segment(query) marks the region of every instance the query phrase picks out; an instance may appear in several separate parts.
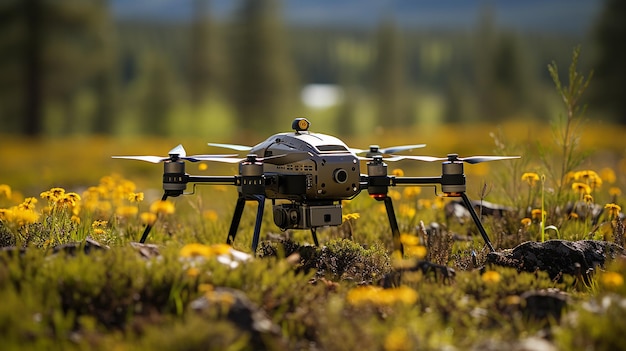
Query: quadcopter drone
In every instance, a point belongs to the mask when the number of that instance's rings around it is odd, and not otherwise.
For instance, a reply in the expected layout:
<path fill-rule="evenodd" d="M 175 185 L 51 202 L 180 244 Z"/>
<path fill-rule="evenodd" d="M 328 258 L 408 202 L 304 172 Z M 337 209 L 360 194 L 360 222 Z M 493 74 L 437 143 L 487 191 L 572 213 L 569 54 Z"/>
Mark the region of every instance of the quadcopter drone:
<path fill-rule="evenodd" d="M 362 191 L 366 190 L 372 198 L 384 203 L 393 238 L 394 248 L 402 253 L 403 249 L 400 239 L 400 232 L 391 198 L 388 194 L 388 187 L 402 185 L 440 185 L 444 196 L 461 198 L 489 249 L 495 251 L 487 234 L 466 193 L 466 185 L 463 164 L 518 158 L 520 156 L 477 156 L 460 158 L 457 154 L 450 154 L 445 157 L 394 155 L 396 153 L 424 147 L 424 144 L 409 145 L 384 148 L 374 145 L 367 149 L 353 149 L 334 136 L 309 132 L 310 122 L 304 118 L 296 118 L 292 124 L 293 132 L 278 133 L 253 147 L 240 145 L 209 143 L 209 146 L 225 148 L 248 153 L 244 159 L 233 155 L 201 155 L 187 156 L 182 144 L 171 150 L 167 157 L 153 156 L 112 156 L 118 158 L 139 160 L 164 164 L 163 181 L 164 193 L 162 199 L 184 195 L 188 184 L 223 184 L 237 186 L 238 196 L 226 242 L 231 245 L 235 239 L 246 202 L 255 200 L 258 204 L 251 248 L 254 253 L 258 246 L 263 213 L 266 200 L 272 201 L 274 224 L 282 230 L 293 229 L 310 230 L 315 245 L 319 245 L 316 230 L 321 227 L 342 225 L 342 201 L 354 198 Z M 442 161 L 442 175 L 437 177 L 398 177 L 388 174 L 387 163 L 405 159 L 430 162 Z M 185 172 L 185 162 L 212 161 L 239 164 L 239 174 L 232 176 L 194 176 Z M 144 243 L 153 225 L 147 224 L 140 241 Z M 360 161 L 366 161 L 367 174 L 361 174 Z"/>

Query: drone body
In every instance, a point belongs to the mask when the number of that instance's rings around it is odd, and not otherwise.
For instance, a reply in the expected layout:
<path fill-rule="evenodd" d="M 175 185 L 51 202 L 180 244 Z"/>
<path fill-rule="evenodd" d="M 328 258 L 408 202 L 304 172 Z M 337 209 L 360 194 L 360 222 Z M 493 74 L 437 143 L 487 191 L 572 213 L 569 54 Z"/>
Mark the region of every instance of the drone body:
<path fill-rule="evenodd" d="M 310 123 L 305 118 L 296 118 L 292 125 L 293 132 L 276 134 L 253 147 L 238 145 L 211 143 L 207 145 L 249 152 L 245 158 L 237 158 L 232 155 L 205 155 L 187 156 L 181 145 L 170 151 L 169 157 L 145 156 L 119 156 L 114 158 L 136 159 L 155 163 L 164 162 L 163 186 L 164 190 L 163 198 L 184 195 L 188 184 L 228 184 L 237 186 L 238 197 L 227 239 L 229 244 L 234 241 L 246 202 L 255 200 L 258 204 L 252 247 L 254 253 L 258 245 L 265 200 L 272 201 L 274 222 L 281 229 L 304 229 L 311 230 L 314 242 L 318 245 L 316 229 L 320 227 L 335 226 L 342 224 L 342 200 L 351 199 L 366 189 L 372 198 L 384 202 L 392 232 L 395 249 L 403 252 L 399 238 L 400 234 L 391 198 L 387 196 L 389 186 L 440 184 L 444 195 L 460 197 L 466 204 L 470 201 L 465 194 L 465 178 L 462 164 L 514 158 L 505 156 L 483 156 L 460 158 L 455 153 L 443 158 L 423 156 L 398 156 L 390 154 L 426 146 L 422 144 L 401 146 L 383 149 L 374 144 L 367 150 L 351 149 L 341 140 L 333 136 L 309 132 Z M 388 175 L 386 161 L 395 161 L 403 159 L 429 161 L 442 161 L 442 175 L 438 177 L 397 177 Z M 193 176 L 185 173 L 185 161 L 213 161 L 239 164 L 239 174 L 231 177 L 211 176 Z M 489 248 L 494 251 L 479 219 L 469 205 L 473 218 Z M 361 173 L 360 161 L 367 161 L 367 174 Z M 140 241 L 144 243 L 151 228 L 149 224 Z M 364 157 L 358 155 L 366 152 Z"/>

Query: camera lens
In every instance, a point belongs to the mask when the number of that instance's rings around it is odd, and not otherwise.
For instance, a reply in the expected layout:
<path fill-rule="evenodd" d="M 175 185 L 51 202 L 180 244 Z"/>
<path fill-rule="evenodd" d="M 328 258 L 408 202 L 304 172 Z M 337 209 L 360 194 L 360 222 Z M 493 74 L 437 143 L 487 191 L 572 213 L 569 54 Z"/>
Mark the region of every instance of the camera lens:
<path fill-rule="evenodd" d="M 337 169 L 336 169 L 333 174 L 334 181 L 341 184 L 346 182 L 348 178 L 348 174 L 347 171 L 341 168 Z"/>

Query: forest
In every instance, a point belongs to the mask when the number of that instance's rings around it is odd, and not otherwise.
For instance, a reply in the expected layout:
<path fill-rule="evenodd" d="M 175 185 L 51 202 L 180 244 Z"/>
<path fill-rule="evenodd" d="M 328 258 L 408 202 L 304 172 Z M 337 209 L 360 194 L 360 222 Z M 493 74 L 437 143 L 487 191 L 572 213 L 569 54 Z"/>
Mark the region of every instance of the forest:
<path fill-rule="evenodd" d="M 574 48 L 580 46 L 582 71 L 593 71 L 593 80 L 585 100 L 590 118 L 599 122 L 625 124 L 626 108 L 623 103 L 624 61 L 620 48 L 624 34 L 624 7 L 619 1 L 607 0 L 589 32 L 583 35 L 563 33 L 520 32 L 498 25 L 492 11 L 485 5 L 472 30 L 426 30 L 397 25 L 392 16 L 384 16 L 373 29 L 346 26 L 322 27 L 287 25 L 281 17 L 281 1 L 239 1 L 232 17 L 213 17 L 209 0 L 194 0 L 194 12 L 189 21 L 134 20 L 114 18 L 107 0 L 89 2 L 30 0 L 11 0 L 0 6 L 0 121 L 3 133 L 37 136 L 63 136 L 81 134 L 181 136 L 223 135 L 227 139 L 242 130 L 265 133 L 284 129 L 294 117 L 305 115 L 325 130 L 347 136 L 381 128 L 392 130 L 409 126 L 483 122 L 494 123 L 518 119 L 544 121 L 553 120 L 558 102 L 547 68 L 552 61 L 566 65 Z M 337 102 L 322 109 L 302 103 L 301 89 L 312 84 L 330 85 Z"/>

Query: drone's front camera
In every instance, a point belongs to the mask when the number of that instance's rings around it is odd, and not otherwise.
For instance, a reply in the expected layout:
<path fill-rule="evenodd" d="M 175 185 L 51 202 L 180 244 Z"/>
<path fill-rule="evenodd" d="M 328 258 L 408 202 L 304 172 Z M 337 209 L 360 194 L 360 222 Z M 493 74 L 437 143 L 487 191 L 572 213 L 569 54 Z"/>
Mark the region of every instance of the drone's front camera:
<path fill-rule="evenodd" d="M 340 184 L 342 184 L 346 182 L 348 178 L 348 174 L 346 170 L 342 168 L 339 168 L 334 171 L 333 176 L 334 181 Z"/>

